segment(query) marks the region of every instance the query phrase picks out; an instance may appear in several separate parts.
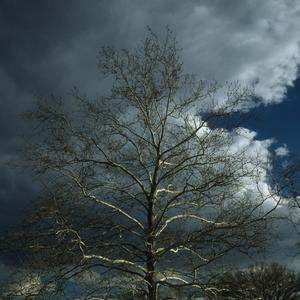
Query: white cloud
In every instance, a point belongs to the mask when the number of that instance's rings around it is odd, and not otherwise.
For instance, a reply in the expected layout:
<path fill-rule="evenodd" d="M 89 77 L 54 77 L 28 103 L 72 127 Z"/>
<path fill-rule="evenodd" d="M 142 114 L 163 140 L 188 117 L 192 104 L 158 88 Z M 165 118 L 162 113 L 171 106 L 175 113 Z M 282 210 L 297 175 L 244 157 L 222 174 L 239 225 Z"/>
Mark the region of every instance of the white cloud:
<path fill-rule="evenodd" d="M 249 130 L 245 128 L 238 128 L 232 135 L 232 144 L 230 147 L 232 153 L 243 153 L 245 159 L 246 165 L 242 167 L 246 170 L 249 170 L 250 174 L 248 177 L 243 178 L 244 185 L 241 189 L 241 193 L 247 193 L 251 191 L 252 195 L 262 196 L 267 199 L 273 192 L 271 188 L 268 183 L 268 172 L 271 168 L 270 159 L 270 147 L 274 141 L 272 139 L 260 140 L 255 140 L 256 132 Z M 270 197 L 272 203 L 274 201 L 273 197 Z"/>
<path fill-rule="evenodd" d="M 223 129 L 220 132 L 218 129 L 214 130 L 211 129 L 205 124 L 197 134 L 201 137 L 202 135 L 206 136 L 210 131 L 210 136 L 222 136 L 226 142 L 221 146 L 219 145 L 218 151 L 213 151 L 212 155 L 221 156 L 225 153 L 234 157 L 238 157 L 239 159 L 234 160 L 236 170 L 236 174 L 240 175 L 239 182 L 239 189 L 235 194 L 241 197 L 250 196 L 255 202 L 256 200 L 264 202 L 268 208 L 276 206 L 277 202 L 281 200 L 269 183 L 269 172 L 272 169 L 270 148 L 274 142 L 274 139 L 257 140 L 255 139 L 257 134 L 256 132 L 243 127 L 239 127 L 231 131 Z M 190 120 L 191 126 L 199 126 L 199 122 L 194 122 L 191 116 Z M 211 148 L 215 148 L 212 144 Z"/>
<path fill-rule="evenodd" d="M 187 19 L 187 26 L 183 26 L 185 32 L 183 36 L 190 67 L 192 64 L 195 73 L 223 81 L 239 79 L 247 84 L 253 84 L 257 94 L 264 103 L 281 102 L 286 92 L 286 87 L 291 85 L 296 78 L 299 62 L 300 19 L 299 15 L 300 3 L 295 1 L 276 0 L 256 1 L 226 1 L 212 1 L 208 4 L 196 5 Z"/>
<path fill-rule="evenodd" d="M 286 145 L 279 147 L 276 149 L 275 150 L 275 154 L 278 156 L 287 156 L 289 153 L 289 151 Z"/>

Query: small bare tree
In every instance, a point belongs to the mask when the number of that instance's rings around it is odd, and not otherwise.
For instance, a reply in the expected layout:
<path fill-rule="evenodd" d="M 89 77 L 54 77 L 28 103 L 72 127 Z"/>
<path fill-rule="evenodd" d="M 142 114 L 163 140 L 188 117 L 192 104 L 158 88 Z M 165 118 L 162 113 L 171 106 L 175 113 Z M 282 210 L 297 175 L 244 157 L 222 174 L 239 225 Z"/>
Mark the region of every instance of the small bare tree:
<path fill-rule="evenodd" d="M 241 299 L 245 300 L 249 299 L 276 300 L 295 300 L 300 299 L 299 290 L 300 292 L 300 277 L 294 272 L 289 270 L 288 268 L 277 263 L 265 264 L 265 262 L 248 267 L 247 269 L 234 272 L 228 272 L 223 274 L 219 277 L 217 285 L 219 290 L 218 296 L 212 299 Z"/>
<path fill-rule="evenodd" d="M 36 135 L 27 153 L 27 158 L 36 173 L 47 182 L 45 186 L 44 201 L 39 201 L 30 219 L 31 223 L 23 233 L 21 240 L 25 241 L 23 253 L 30 253 L 31 263 L 36 262 L 35 267 L 48 269 L 48 282 L 59 287 L 71 278 L 82 278 L 77 282 L 94 291 L 86 297 L 112 295 L 120 299 L 124 297 L 154 300 L 161 299 L 173 289 L 195 289 L 204 290 L 205 267 L 235 249 L 247 252 L 251 248 L 260 246 L 265 239 L 268 218 L 281 199 L 276 197 L 270 202 L 271 194 L 261 190 L 259 180 L 268 169 L 268 164 L 258 152 L 249 151 L 249 144 L 236 146 L 235 141 L 243 131 L 226 128 L 226 120 L 231 120 L 231 115 L 238 112 L 252 92 L 233 83 L 222 87 L 215 83 L 208 83 L 184 74 L 175 39 L 169 31 L 163 43 L 152 31 L 141 45 L 133 51 L 104 48 L 100 51 L 98 68 L 112 81 L 111 94 L 90 100 L 76 89 L 72 93 L 74 104 L 66 106 L 65 101 L 54 97 L 37 101 L 36 109 L 27 115 L 36 123 Z M 100 279 L 96 276 L 105 273 Z M 85 280 L 89 276 L 94 279 Z"/>

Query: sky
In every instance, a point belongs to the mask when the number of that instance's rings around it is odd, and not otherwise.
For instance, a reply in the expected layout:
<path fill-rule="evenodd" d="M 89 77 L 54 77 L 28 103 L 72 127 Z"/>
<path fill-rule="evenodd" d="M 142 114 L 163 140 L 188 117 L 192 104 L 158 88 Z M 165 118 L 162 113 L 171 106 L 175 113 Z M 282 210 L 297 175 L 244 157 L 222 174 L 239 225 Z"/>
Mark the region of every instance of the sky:
<path fill-rule="evenodd" d="M 32 107 L 34 95 L 48 96 L 52 93 L 67 99 L 70 90 L 74 85 L 87 94 L 93 96 L 105 89 L 98 73 L 96 63 L 96 56 L 101 46 L 108 45 L 124 48 L 133 47 L 142 40 L 146 33 L 146 26 L 150 26 L 158 34 L 163 36 L 166 26 L 170 27 L 176 36 L 181 48 L 185 69 L 188 73 L 193 73 L 206 80 L 216 80 L 221 83 L 238 80 L 245 85 L 253 86 L 258 101 L 254 110 L 249 103 L 249 111 L 256 117 L 246 122 L 245 126 L 257 134 L 252 139 L 263 140 L 272 140 L 272 146 L 280 156 L 290 153 L 296 156 L 300 154 L 300 141 L 299 137 L 300 121 L 300 80 L 299 75 L 300 53 L 300 2 L 296 0 L 188 0 L 154 0 L 150 1 L 132 0 L 91 0 L 87 1 L 73 0 L 0 0 L 0 209 L 0 228 L 5 229 L 19 220 L 22 210 L 27 207 L 37 191 L 36 185 L 27 173 L 8 164 L 17 159 L 22 151 L 21 135 L 30 133 L 30 128 L 19 115 Z M 282 245 L 291 245 L 295 238 L 285 232 L 283 227 Z"/>

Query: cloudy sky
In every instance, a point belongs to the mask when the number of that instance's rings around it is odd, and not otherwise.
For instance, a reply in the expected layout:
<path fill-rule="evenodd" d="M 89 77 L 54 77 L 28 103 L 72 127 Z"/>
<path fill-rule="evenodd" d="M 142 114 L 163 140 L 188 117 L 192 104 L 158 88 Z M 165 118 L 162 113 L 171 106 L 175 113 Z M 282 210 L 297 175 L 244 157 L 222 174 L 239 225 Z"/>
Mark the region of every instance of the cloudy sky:
<path fill-rule="evenodd" d="M 222 82 L 236 80 L 254 87 L 259 106 L 251 111 L 255 113 L 256 118 L 247 122 L 247 127 L 257 135 L 251 133 L 252 139 L 272 140 L 272 146 L 278 155 L 300 154 L 299 130 L 300 126 L 300 79 L 297 79 L 300 60 L 299 44 L 300 40 L 300 1 L 294 0 L 186 0 L 153 0 L 149 1 L 133 0 L 91 0 L 87 1 L 71 0 L 0 0 L 0 195 L 0 225 L 3 230 L 18 220 L 21 211 L 34 196 L 36 188 L 28 175 L 6 164 L 16 158 L 22 149 L 20 145 L 20 135 L 31 131 L 18 115 L 31 107 L 33 96 L 37 94 L 46 96 L 52 93 L 65 97 L 72 87 L 76 86 L 89 95 L 93 96 L 104 88 L 100 81 L 96 65 L 97 52 L 102 45 L 110 45 L 118 47 L 133 47 L 145 36 L 147 24 L 157 33 L 163 35 L 168 24 L 176 35 L 181 48 L 186 72 L 197 74 L 204 79 Z M 290 245 L 294 238 L 287 236 L 281 240 L 283 245 Z"/>

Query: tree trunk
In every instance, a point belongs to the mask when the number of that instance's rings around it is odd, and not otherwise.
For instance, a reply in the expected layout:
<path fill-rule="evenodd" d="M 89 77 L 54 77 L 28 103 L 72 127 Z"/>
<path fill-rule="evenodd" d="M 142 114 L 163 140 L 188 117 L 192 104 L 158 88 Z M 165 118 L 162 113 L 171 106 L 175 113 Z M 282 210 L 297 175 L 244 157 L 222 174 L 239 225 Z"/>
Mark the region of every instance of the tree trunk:
<path fill-rule="evenodd" d="M 151 190 L 148 199 L 148 213 L 147 220 L 148 226 L 146 242 L 147 242 L 147 255 L 146 253 L 147 261 L 147 273 L 146 277 L 148 288 L 148 300 L 157 300 L 158 298 L 157 284 L 155 276 L 156 254 L 156 249 L 155 240 L 156 242 L 155 233 L 155 206 L 156 200 L 155 196 L 157 187 L 157 176 L 160 162 L 159 164 L 160 158 L 159 151 L 157 148 L 157 156 L 156 160 L 155 167 L 152 178 Z"/>
<path fill-rule="evenodd" d="M 147 272 L 146 279 L 148 287 L 148 299 L 151 300 L 156 300 L 158 299 L 157 290 L 157 285 L 155 277 L 155 266 L 156 262 L 155 243 L 155 239 L 154 226 L 155 222 L 154 205 L 155 201 L 153 197 L 153 191 L 149 199 L 148 214 L 148 229 L 146 243 L 147 241 Z"/>
<path fill-rule="evenodd" d="M 157 290 L 157 286 L 155 284 L 155 286 L 150 288 L 149 286 L 148 291 L 148 296 L 149 300 L 158 300 Z"/>
<path fill-rule="evenodd" d="M 148 287 L 148 300 L 156 300 L 158 299 L 157 290 L 157 284 L 155 278 L 155 264 L 154 257 L 153 253 L 148 253 L 147 258 L 147 274 L 146 279 Z"/>

